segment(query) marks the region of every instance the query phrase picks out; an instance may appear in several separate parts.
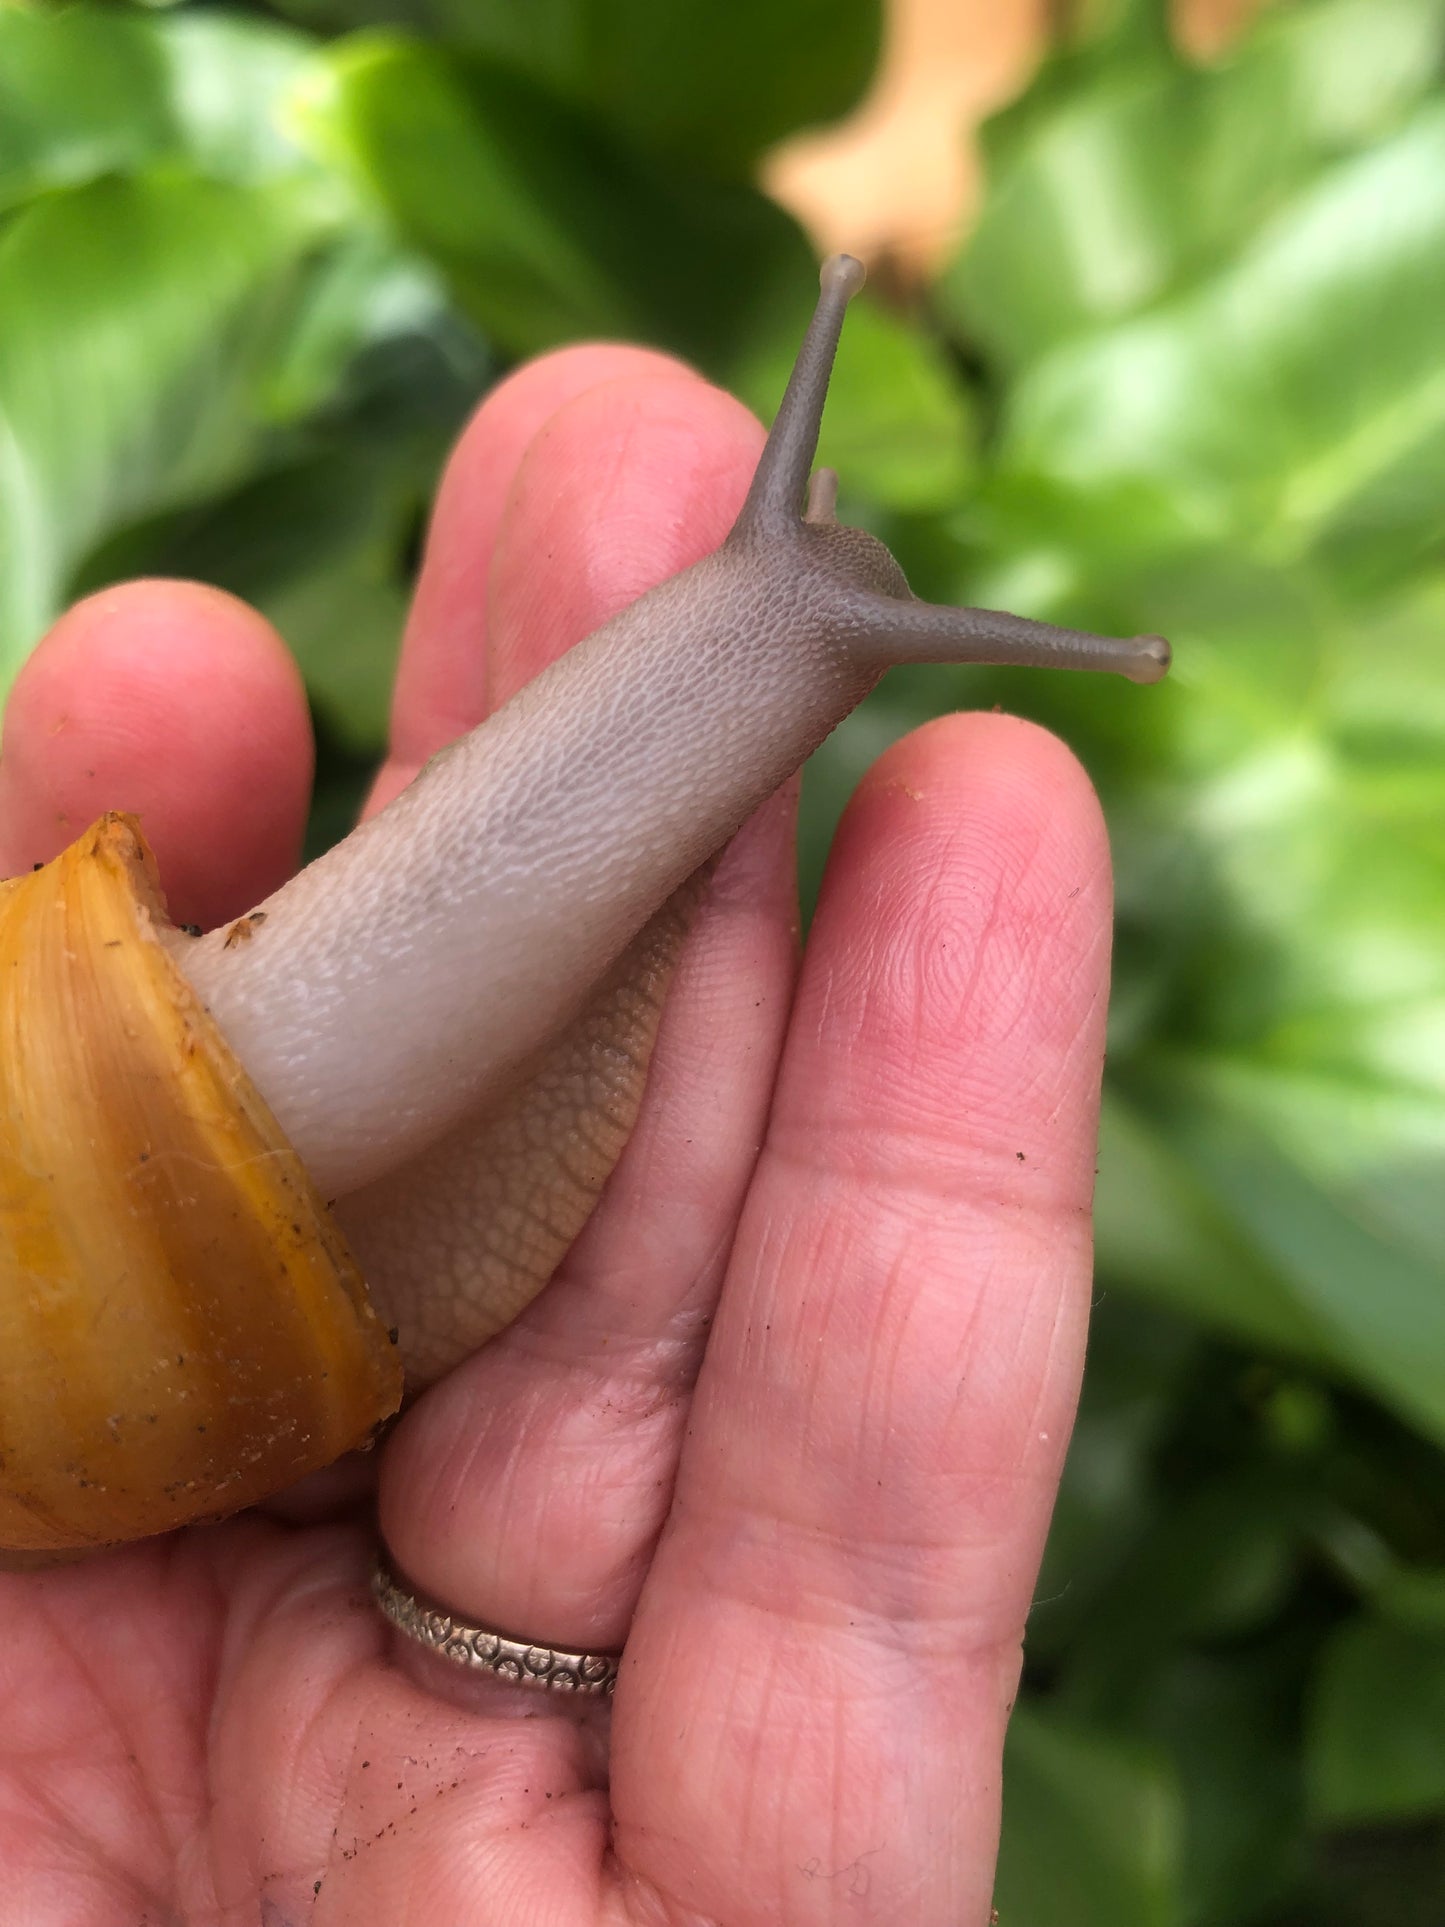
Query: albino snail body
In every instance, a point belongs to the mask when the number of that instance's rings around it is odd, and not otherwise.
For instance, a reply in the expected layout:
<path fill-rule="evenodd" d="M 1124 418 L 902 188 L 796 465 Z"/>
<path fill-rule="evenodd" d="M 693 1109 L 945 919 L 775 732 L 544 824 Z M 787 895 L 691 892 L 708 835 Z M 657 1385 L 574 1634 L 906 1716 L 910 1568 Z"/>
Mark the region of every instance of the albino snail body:
<path fill-rule="evenodd" d="M 1005 661 L 1112 670 L 1153 682 L 1169 665 L 1159 638 L 1112 641 L 988 612 L 938 609 L 915 601 L 891 556 L 874 538 L 836 524 L 828 472 L 809 478 L 826 385 L 847 301 L 862 281 L 861 267 L 842 256 L 824 266 L 821 299 L 741 516 L 720 551 L 636 601 L 433 763 L 388 809 L 306 870 L 237 926 L 196 941 L 143 914 L 219 1030 L 323 1197 L 335 1201 L 385 1316 L 396 1320 L 410 1387 L 428 1382 L 510 1318 L 547 1277 L 590 1210 L 635 1114 L 665 985 L 698 887 L 688 881 L 896 661 Z M 412 1159 L 418 1238 L 373 1238 L 374 1200 Z M 4 1145 L 0 1145 L 0 1332 L 6 1295 L 48 1291 L 6 1235 Z M 57 1497 L 43 1527 L 12 1545 L 62 1546 L 122 1537 L 96 1521 L 67 1526 Z M 222 1491 L 162 1520 L 167 1525 L 250 1502 Z M 294 1474 L 343 1450 L 331 1435 L 307 1448 L 300 1422 Z M 23 1365 L 0 1355 L 0 1456 L 5 1454 L 10 1375 Z M 437 1277 L 439 1255 L 467 1249 L 473 1274 Z M 129 1396 L 124 1385 L 98 1394 L 111 1419 Z M 392 1384 L 354 1438 L 395 1406 Z M 0 1068 L 0 1107 L 15 1100 Z"/>

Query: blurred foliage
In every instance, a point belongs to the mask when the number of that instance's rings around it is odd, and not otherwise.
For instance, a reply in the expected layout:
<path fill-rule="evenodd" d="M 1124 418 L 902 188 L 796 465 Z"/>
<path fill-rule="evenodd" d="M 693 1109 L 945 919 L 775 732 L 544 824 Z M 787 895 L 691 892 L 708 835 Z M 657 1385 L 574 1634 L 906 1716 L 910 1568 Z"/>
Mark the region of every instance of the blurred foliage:
<path fill-rule="evenodd" d="M 1175 52 L 1160 0 L 1099 0 L 1077 8 L 1025 94 L 985 129 L 988 197 L 964 252 L 910 308 L 867 297 L 849 321 L 821 453 L 844 471 L 845 511 L 891 539 L 921 593 L 1175 640 L 1177 672 L 1157 691 L 993 672 L 898 672 L 814 762 L 803 836 L 809 888 L 847 789 L 887 740 L 944 706 L 1000 702 L 1058 728 L 1087 761 L 1110 812 L 1120 874 L 1117 988 L 1100 1176 L 1098 1316 L 1085 1396 L 1031 1632 L 1024 1700 L 1011 1733 L 998 1902 L 1004 1927 L 1432 1927 L 1445 1918 L 1445 53 L 1445 0 L 1279 0 L 1226 56 L 1201 69 Z M 806 240 L 751 179 L 766 144 L 857 99 L 880 40 L 876 0 L 741 0 L 725 9 L 643 0 L 282 0 L 245 9 L 0 6 L 0 682 L 74 593 L 141 570 L 201 575 L 257 602 L 286 632 L 308 675 L 323 743 L 313 845 L 338 834 L 382 739 L 389 674 L 428 499 L 447 445 L 478 396 L 513 360 L 580 334 L 625 334 L 682 352 L 765 412 L 775 400 L 815 284 Z"/>

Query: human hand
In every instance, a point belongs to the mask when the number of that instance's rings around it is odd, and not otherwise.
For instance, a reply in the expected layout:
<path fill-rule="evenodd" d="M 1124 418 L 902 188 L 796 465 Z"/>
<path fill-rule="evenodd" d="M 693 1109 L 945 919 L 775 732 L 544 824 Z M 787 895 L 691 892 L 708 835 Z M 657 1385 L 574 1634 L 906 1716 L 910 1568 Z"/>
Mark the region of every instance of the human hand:
<path fill-rule="evenodd" d="M 824 1927 L 981 1927 L 988 1917 L 1004 1723 L 1080 1370 L 1090 1271 L 1088 1219 L 1107 974 L 1110 893 L 1104 831 L 1083 774 L 1054 740 L 1009 718 L 969 715 L 931 724 L 885 755 L 865 780 L 840 832 L 799 974 L 788 796 L 761 810 L 723 859 L 670 996 L 641 1121 L 600 1207 L 552 1284 L 514 1326 L 416 1403 L 373 1458 L 277 1508 L 45 1573 L 0 1576 L 0 1922 L 25 1927 L 325 1927 L 601 1927 Z M 498 389 L 465 435 L 443 486 L 399 674 L 383 802 L 438 748 L 642 589 L 717 545 L 740 503 L 761 437 L 742 409 L 672 363 L 634 350 L 594 347 L 548 357 Z M 265 896 L 294 862 L 311 774 L 304 698 L 289 659 L 260 618 L 212 591 L 152 582 L 106 592 L 71 611 L 28 664 L 12 699 L 0 772 L 0 873 L 50 855 L 107 807 L 142 815 L 177 918 L 217 924 Z M 469 1674 L 392 1634 L 368 1602 L 373 1478 L 390 1553 L 407 1580 L 467 1618 L 568 1647 L 627 1648 L 614 1702 L 583 1706 Z"/>

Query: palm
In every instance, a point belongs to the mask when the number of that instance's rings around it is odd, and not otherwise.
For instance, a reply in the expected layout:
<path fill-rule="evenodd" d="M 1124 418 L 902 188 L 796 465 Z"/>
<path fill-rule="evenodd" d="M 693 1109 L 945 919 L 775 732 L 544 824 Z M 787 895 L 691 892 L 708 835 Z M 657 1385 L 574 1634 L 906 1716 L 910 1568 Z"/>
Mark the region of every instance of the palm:
<path fill-rule="evenodd" d="M 1088 1277 L 1087 1215 L 1107 957 L 1108 861 L 1088 786 L 1058 745 L 1019 724 L 973 717 L 932 726 L 882 760 L 849 811 L 797 983 L 787 798 L 765 809 L 726 856 L 670 999 L 642 1120 L 600 1209 L 549 1289 L 513 1328 L 419 1401 L 378 1456 L 382 1530 L 406 1574 L 466 1616 L 560 1644 L 628 1647 L 613 1708 L 582 1710 L 464 1674 L 389 1636 L 365 1598 L 371 1551 L 369 1470 L 293 1501 L 285 1517 L 250 1517 L 62 1570 L 0 1579 L 5 1726 L 0 1736 L 0 1923 L 463 1923 L 580 1927 L 585 1923 L 983 1923 L 988 1914 L 1000 1747 L 1027 1606 L 1076 1387 Z M 384 792 L 612 608 L 720 539 L 743 488 L 757 433 L 732 405 L 668 363 L 620 349 L 554 356 L 498 391 L 461 447 L 444 489 L 402 667 Z M 145 584 L 81 605 L 35 658 L 13 702 L 0 774 L 0 859 L 18 869 L 105 806 L 141 811 L 180 915 L 218 919 L 274 885 L 304 808 L 306 761 L 294 683 L 254 618 L 209 594 Z M 86 732 L 85 705 L 136 711 L 129 729 Z M 221 867 L 205 830 L 236 795 Z"/>

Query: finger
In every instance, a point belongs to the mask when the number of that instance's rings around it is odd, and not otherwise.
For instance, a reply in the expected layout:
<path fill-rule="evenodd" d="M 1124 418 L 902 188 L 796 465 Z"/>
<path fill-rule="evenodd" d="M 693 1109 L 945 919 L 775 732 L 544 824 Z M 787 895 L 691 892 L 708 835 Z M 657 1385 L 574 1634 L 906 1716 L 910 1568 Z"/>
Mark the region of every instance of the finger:
<path fill-rule="evenodd" d="M 394 1562 L 414 1585 L 464 1618 L 560 1646 L 609 1650 L 621 1645 L 666 1511 L 694 1380 L 722 1279 L 729 1238 L 758 1149 L 797 961 L 792 837 L 797 795 L 791 789 L 760 812 L 726 852 L 669 991 L 641 1115 L 595 1214 L 540 1297 L 515 1322 L 422 1398 L 394 1433 L 380 1468 L 381 1530 Z M 449 1668 L 423 1668 L 434 1687 L 452 1683 Z"/>
<path fill-rule="evenodd" d="M 520 1321 L 418 1404 L 391 1442 L 382 1475 L 383 1530 L 394 1557 L 418 1586 L 469 1616 L 560 1642 L 610 1643 L 623 1633 L 667 1499 L 686 1403 L 738 1204 L 757 1150 L 797 953 L 790 795 L 762 814 L 725 857 L 669 997 L 642 1118 L 595 1217 L 544 1294 Z M 621 379 L 586 392 L 552 418 L 520 467 L 492 569 L 492 635 L 501 685 L 533 669 L 644 588 L 718 544 L 747 489 L 762 433 L 735 402 L 698 382 Z"/>
<path fill-rule="evenodd" d="M 700 383 L 700 378 L 668 356 L 623 345 L 587 345 L 552 353 L 524 366 L 493 390 L 472 418 L 450 458 L 439 489 L 401 653 L 393 699 L 389 754 L 366 807 L 371 815 L 407 785 L 430 756 L 481 721 L 516 685 L 497 687 L 486 643 L 493 553 L 520 463 L 548 420 L 574 398 L 600 385 L 630 377 Z"/>
<path fill-rule="evenodd" d="M 489 634 L 490 675 L 495 700 L 503 701 L 555 658 L 658 583 L 714 551 L 729 533 L 756 467 L 764 432 L 742 403 L 660 356 L 661 367 L 620 374 L 587 390 L 544 422 L 509 490 L 493 564 Z"/>
<path fill-rule="evenodd" d="M 314 754 L 304 689 L 293 659 L 269 623 L 237 599 L 197 584 L 146 580 L 105 590 L 79 603 L 56 624 L 19 672 L 6 712 L 0 771 L 0 873 L 12 874 L 54 855 L 108 809 L 134 811 L 154 849 L 172 917 L 207 927 L 239 914 L 275 889 L 296 866 L 309 798 Z"/>
<path fill-rule="evenodd" d="M 1108 848 L 1085 777 L 1053 738 L 1013 720 L 976 715 L 933 724 L 887 755 L 866 780 L 839 834 L 805 965 L 767 1142 L 745 1210 L 693 1412 L 673 1511 L 634 1624 L 615 1706 L 613 1791 L 618 1855 L 683 1912 L 744 1923 L 834 1921 L 846 1892 L 850 1919 L 941 1927 L 988 1918 L 1003 1730 L 1017 1679 L 1021 1638 L 1078 1386 L 1090 1279 L 1089 1218 L 1109 947 Z"/>

